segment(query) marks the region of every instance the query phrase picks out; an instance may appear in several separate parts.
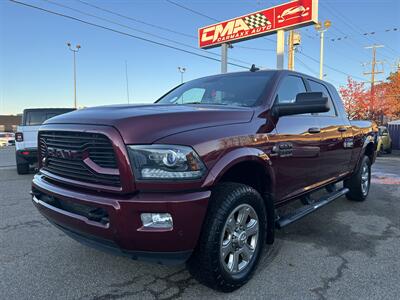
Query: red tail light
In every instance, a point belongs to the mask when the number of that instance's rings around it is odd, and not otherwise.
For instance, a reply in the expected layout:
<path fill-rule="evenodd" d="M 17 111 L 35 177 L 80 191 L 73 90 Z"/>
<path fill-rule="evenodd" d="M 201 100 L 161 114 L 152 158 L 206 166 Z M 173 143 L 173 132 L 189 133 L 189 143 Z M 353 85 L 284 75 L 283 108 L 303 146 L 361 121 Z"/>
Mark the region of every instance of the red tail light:
<path fill-rule="evenodd" d="M 18 142 L 22 142 L 23 140 L 23 133 L 21 132 L 17 132 L 15 135 L 15 140 Z"/>

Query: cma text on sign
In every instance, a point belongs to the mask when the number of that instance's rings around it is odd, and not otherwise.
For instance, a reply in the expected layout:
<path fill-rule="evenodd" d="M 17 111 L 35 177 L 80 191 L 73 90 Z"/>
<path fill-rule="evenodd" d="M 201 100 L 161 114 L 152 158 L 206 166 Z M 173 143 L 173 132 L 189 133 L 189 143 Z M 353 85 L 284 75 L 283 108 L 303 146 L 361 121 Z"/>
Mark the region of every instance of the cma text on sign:
<path fill-rule="evenodd" d="M 253 38 L 273 33 L 280 29 L 291 29 L 312 24 L 318 22 L 318 0 L 296 0 L 291 2 L 285 3 L 274 7 L 259 11 L 236 18 L 201 28 L 198 31 L 200 48 L 210 48 L 215 47 L 223 43 L 231 43 Z"/>

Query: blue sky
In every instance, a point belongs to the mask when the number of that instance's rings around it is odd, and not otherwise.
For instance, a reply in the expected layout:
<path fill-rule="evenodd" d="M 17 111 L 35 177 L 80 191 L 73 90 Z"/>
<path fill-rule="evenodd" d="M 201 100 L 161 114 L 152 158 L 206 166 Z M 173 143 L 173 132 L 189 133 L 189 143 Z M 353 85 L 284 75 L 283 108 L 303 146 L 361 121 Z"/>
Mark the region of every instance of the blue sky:
<path fill-rule="evenodd" d="M 80 43 L 82 47 L 77 57 L 77 93 L 79 106 L 92 106 L 127 102 L 125 74 L 125 59 L 128 63 L 129 87 L 131 102 L 136 103 L 152 102 L 181 81 L 177 66 L 184 66 L 188 69 L 184 76 L 185 81 L 202 76 L 219 73 L 221 63 L 152 44 L 19 5 L 5 0 L 0 0 L 0 114 L 20 114 L 24 108 L 39 107 L 70 107 L 73 103 L 73 80 L 72 55 L 65 42 Z M 396 60 L 400 59 L 400 0 L 343 0 L 335 1 L 319 0 L 319 20 L 331 19 L 332 27 L 326 32 L 325 55 L 326 64 L 359 80 L 369 80 L 361 73 L 368 70 L 360 64 L 371 60 L 371 51 L 362 48 L 373 43 L 385 44 L 385 48 L 377 49 L 378 59 L 385 60 L 384 71 L 388 74 Z M 189 35 L 195 36 L 199 28 L 216 22 L 204 17 L 183 9 L 164 0 L 130 1 L 102 1 L 84 0 L 90 3 L 121 14 Z M 132 30 L 131 28 L 143 31 L 195 47 L 197 43 L 196 39 L 161 30 L 95 9 L 75 0 L 33 0 L 19 0 L 26 3 L 73 16 L 122 31 L 212 57 L 219 57 L 202 51 L 189 48 Z M 172 0 L 177 3 L 216 19 L 224 20 L 282 3 L 287 1 L 269 0 L 192 1 Z M 275 34 L 267 39 L 261 38 L 235 44 L 228 57 L 269 68 L 276 68 Z M 318 76 L 319 64 L 311 59 L 319 61 L 319 40 L 313 27 L 307 27 L 300 30 L 302 37 L 302 44 L 295 59 L 295 70 Z M 325 67 L 326 79 L 337 86 L 345 84 L 347 75 Z M 227 71 L 239 71 L 243 68 L 229 66 Z M 82 14 L 77 10 L 103 18 L 103 20 Z M 71 7 L 73 10 L 58 6 L 51 2 Z M 104 19 L 119 23 L 126 27 L 106 22 Z M 219 47 L 208 51 L 219 54 Z M 235 62 L 242 65 L 248 65 L 241 62 Z"/>

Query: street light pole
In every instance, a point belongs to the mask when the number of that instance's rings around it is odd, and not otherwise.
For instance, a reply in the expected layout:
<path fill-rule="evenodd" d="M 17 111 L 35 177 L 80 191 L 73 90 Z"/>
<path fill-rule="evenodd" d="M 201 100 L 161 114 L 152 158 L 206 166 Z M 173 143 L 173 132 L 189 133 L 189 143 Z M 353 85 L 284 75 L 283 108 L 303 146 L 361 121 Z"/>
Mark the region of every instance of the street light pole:
<path fill-rule="evenodd" d="M 72 46 L 71 48 L 71 43 L 69 42 L 67 42 L 67 47 L 68 45 L 69 50 L 73 52 L 73 61 L 74 79 L 74 108 L 77 108 L 77 104 L 76 89 L 76 54 L 79 50 L 81 47 L 78 43 L 73 50 Z"/>
<path fill-rule="evenodd" d="M 180 72 L 181 76 L 181 85 L 183 82 L 183 75 L 186 71 L 186 68 L 184 67 L 178 67 L 178 71 Z"/>
<path fill-rule="evenodd" d="M 324 30 L 320 32 L 320 60 L 319 77 L 321 79 L 323 79 L 323 70 L 324 52 L 324 32 L 325 32 Z"/>
<path fill-rule="evenodd" d="M 331 21 L 327 20 L 326 20 L 323 25 L 320 21 L 316 25 L 315 23 L 315 28 L 320 34 L 320 61 L 319 78 L 322 79 L 323 79 L 324 75 L 323 72 L 324 52 L 324 34 L 331 25 Z"/>

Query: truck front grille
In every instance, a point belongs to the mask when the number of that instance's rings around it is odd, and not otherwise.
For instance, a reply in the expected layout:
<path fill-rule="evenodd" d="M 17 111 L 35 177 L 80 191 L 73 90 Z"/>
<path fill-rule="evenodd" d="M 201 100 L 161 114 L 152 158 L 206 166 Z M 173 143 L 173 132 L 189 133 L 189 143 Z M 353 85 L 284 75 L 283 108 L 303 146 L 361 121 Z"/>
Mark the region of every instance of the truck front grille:
<path fill-rule="evenodd" d="M 120 176 L 114 174 L 118 174 L 117 163 L 113 147 L 110 141 L 106 136 L 96 133 L 70 132 L 65 131 L 41 131 L 39 134 L 39 151 L 41 161 L 45 160 L 42 166 L 43 170 L 55 175 L 78 181 L 110 186 L 120 186 Z M 103 173 L 94 170 L 85 163 L 85 159 L 89 159 L 99 167 L 99 170 L 106 171 Z"/>

